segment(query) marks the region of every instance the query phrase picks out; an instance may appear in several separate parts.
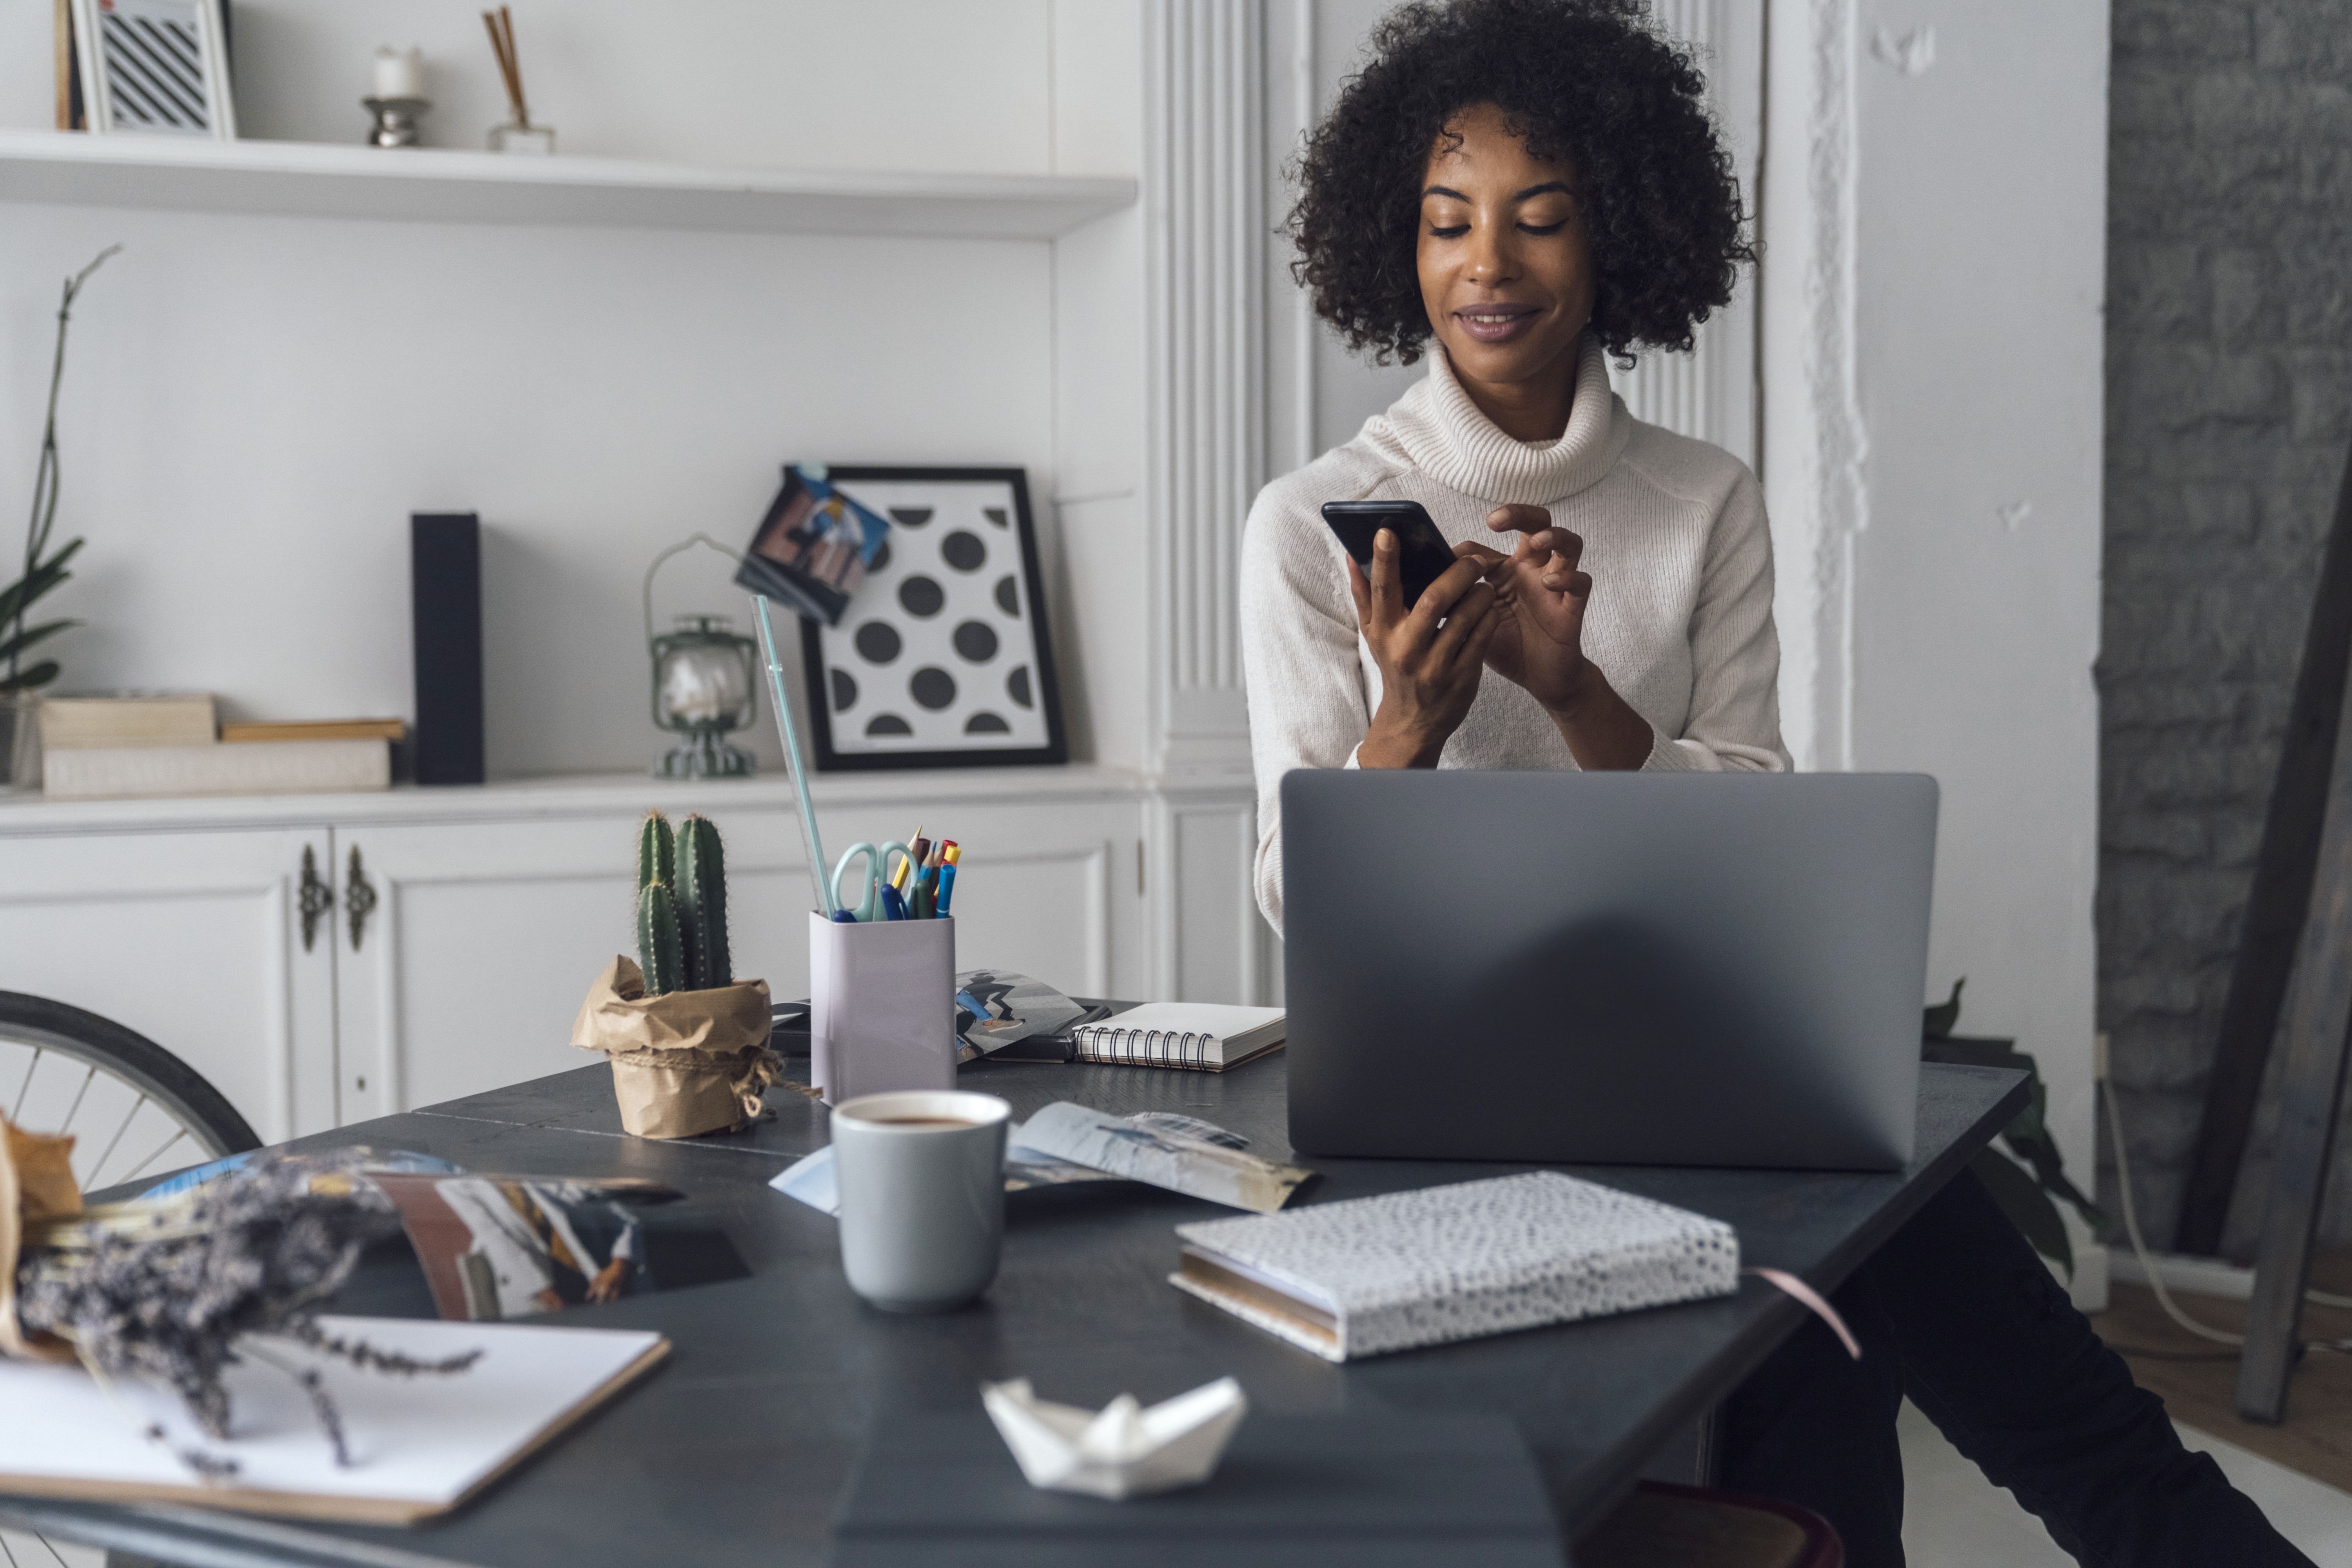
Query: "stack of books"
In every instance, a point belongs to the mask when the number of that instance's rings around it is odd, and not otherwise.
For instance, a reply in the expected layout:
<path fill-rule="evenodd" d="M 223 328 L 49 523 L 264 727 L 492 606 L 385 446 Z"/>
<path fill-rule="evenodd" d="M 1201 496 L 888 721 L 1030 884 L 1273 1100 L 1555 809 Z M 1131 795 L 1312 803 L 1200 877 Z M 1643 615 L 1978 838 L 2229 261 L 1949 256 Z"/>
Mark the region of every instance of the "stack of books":
<path fill-rule="evenodd" d="M 44 791 L 50 798 L 76 800 L 352 792 L 387 789 L 391 781 L 391 744 L 404 736 L 404 722 L 396 719 L 293 723 L 217 723 L 214 697 L 200 693 L 123 693 L 47 699 L 40 704 Z"/>

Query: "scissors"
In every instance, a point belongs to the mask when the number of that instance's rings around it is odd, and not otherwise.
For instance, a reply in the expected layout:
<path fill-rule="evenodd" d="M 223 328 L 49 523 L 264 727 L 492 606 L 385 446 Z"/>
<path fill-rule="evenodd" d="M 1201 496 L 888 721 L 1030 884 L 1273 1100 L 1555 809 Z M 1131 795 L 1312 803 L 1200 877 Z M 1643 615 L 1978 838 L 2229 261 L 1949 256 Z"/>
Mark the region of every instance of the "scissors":
<path fill-rule="evenodd" d="M 903 860 L 911 856 L 907 845 L 893 840 L 877 847 L 866 841 L 854 844 L 845 850 L 833 870 L 830 889 L 835 906 L 850 912 L 861 922 L 869 922 L 883 917 L 878 896 L 894 852 Z M 852 862 L 862 855 L 866 858 L 863 898 L 855 903 L 844 896 L 840 885 Z"/>

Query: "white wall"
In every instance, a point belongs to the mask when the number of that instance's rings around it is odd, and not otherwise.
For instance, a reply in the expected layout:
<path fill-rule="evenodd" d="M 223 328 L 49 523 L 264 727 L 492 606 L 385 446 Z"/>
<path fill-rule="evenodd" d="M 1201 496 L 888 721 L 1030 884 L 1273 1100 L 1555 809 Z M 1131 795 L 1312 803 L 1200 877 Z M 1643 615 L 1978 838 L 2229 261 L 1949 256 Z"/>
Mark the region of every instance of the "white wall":
<path fill-rule="evenodd" d="M 410 710 L 406 518 L 411 510 L 478 510 L 485 523 L 491 769 L 503 773 L 644 767 L 662 742 L 649 724 L 636 584 L 653 552 L 695 530 L 746 537 L 787 459 L 1026 466 L 1035 500 L 1133 489 L 1134 368 L 1116 362 L 1088 398 L 1057 397 L 1057 325 L 1072 310 L 1114 338 L 1124 303 L 1095 255 L 1072 270 L 1051 245 L 380 223 L 0 205 L 0 497 L 29 491 L 57 279 L 110 241 L 128 247 L 94 279 L 75 324 L 61 432 L 68 479 L 59 528 L 90 537 L 78 577 L 51 601 L 89 625 L 58 640 L 68 687 L 164 686 L 217 690 L 232 717 L 326 717 Z M 1124 8 L 1026 0 L 632 6 L 617 0 L 566 0 L 517 18 L 535 117 L 557 125 L 566 153 L 845 168 L 1134 174 L 1139 166 L 1135 25 Z M 351 139 L 373 44 L 422 42 L 437 100 L 427 140 L 470 145 L 499 113 L 494 65 L 475 13 L 352 0 L 239 0 L 237 94 L 247 134 Z M 1141 543 L 1132 507 L 1073 507 L 1086 539 L 1064 559 L 1053 506 L 1039 506 L 1076 741 L 1119 762 L 1139 751 L 1119 595 L 1133 592 Z M 0 1 L 0 125 L 50 124 L 48 0 Z M 719 557 L 695 552 L 665 569 L 656 612 L 741 607 Z M 1059 243 L 1115 253 L 1131 219 L 1121 216 Z"/>
<path fill-rule="evenodd" d="M 555 127 L 564 153 L 717 164 L 1004 173 L 1050 173 L 1055 141 L 1050 87 L 1056 0 L 859 0 L 853 6 L 786 0 L 533 0 L 515 18 L 532 121 Z M 421 121 L 425 145 L 482 148 L 488 128 L 509 118 L 478 4 L 424 5 L 410 0 L 232 0 L 236 102 L 244 138 L 358 143 L 365 137 L 373 53 L 379 44 L 423 49 L 432 108 Z M 0 125 L 53 125 L 50 0 L 0 0 Z M 1066 12 L 1091 0 L 1060 0 Z"/>
<path fill-rule="evenodd" d="M 1150 651 L 1140 612 L 1149 596 L 1141 490 L 1144 430 L 1142 213 L 1131 208 L 1086 226 L 1054 244 L 1054 415 L 1061 577 L 1048 591 L 1064 609 L 1056 647 L 1070 649 L 1063 686 L 1074 747 L 1102 761 L 1139 767 L 1146 758 Z M 1054 174 L 1135 175 L 1142 166 L 1140 6 L 1094 0 L 1055 0 Z"/>
<path fill-rule="evenodd" d="M 1780 560 L 1784 708 L 1801 766 L 1928 772 L 1943 787 L 1930 983 L 1968 976 L 1964 1031 L 2017 1037 L 2050 1080 L 2052 1126 L 2078 1181 L 2093 1171 L 2092 1051 L 2097 725 L 2091 670 L 2098 642 L 2107 29 L 2105 8 L 1994 0 L 1925 18 L 1912 7 L 1867 0 L 1813 0 L 1774 9 L 1765 216 L 1765 478 Z"/>

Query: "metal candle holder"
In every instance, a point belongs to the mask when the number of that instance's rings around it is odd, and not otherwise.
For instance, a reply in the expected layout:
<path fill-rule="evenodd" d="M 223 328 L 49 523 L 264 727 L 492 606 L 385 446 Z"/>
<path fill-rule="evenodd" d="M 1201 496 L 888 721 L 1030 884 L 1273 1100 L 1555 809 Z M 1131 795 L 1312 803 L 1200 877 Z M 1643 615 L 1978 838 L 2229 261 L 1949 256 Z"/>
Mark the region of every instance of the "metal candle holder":
<path fill-rule="evenodd" d="M 418 117 L 432 107 L 430 100 L 420 98 L 387 98 L 366 97 L 361 101 L 377 119 L 367 136 L 368 144 L 382 148 L 402 148 L 417 146 L 419 138 Z"/>

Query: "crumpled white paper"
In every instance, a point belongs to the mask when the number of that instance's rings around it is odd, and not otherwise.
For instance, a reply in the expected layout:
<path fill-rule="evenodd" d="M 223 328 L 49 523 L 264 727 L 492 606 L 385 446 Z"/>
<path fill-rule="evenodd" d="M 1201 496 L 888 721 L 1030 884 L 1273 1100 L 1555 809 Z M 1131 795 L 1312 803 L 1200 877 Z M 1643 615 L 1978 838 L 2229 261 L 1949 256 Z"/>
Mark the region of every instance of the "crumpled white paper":
<path fill-rule="evenodd" d="M 1235 1380 L 1227 1376 L 1146 1409 L 1130 1394 L 1121 1394 L 1097 1413 L 1037 1399 L 1027 1378 L 982 1385 L 984 1407 L 1033 1487 L 1088 1494 L 1114 1500 L 1202 1484 L 1209 1479 L 1248 1408 L 1245 1394 Z"/>

